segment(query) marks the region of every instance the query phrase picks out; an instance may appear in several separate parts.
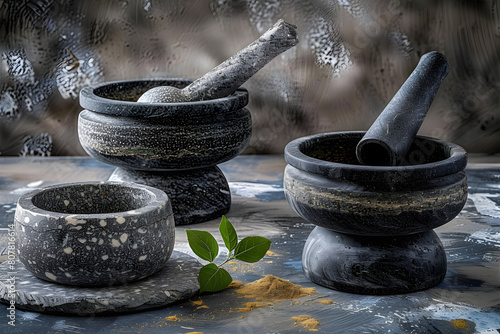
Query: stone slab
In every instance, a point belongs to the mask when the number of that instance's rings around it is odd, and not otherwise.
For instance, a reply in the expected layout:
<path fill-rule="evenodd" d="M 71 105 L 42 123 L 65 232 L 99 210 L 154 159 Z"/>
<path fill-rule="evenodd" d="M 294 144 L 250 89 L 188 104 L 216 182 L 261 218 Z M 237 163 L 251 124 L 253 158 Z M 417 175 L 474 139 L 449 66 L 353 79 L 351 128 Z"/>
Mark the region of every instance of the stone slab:
<path fill-rule="evenodd" d="M 16 309 L 55 314 L 62 314 L 82 316 L 103 315 L 121 313 L 129 313 L 167 306 L 190 298 L 196 295 L 199 290 L 198 273 L 202 265 L 193 257 L 180 252 L 174 251 L 165 268 L 158 273 L 146 279 L 129 283 L 125 285 L 100 288 L 89 288 L 68 286 L 48 282 L 35 277 L 18 261 L 12 271 L 7 261 L 0 265 L 0 302 L 10 304 L 9 291 L 10 287 L 9 276 L 15 276 L 15 305 Z"/>

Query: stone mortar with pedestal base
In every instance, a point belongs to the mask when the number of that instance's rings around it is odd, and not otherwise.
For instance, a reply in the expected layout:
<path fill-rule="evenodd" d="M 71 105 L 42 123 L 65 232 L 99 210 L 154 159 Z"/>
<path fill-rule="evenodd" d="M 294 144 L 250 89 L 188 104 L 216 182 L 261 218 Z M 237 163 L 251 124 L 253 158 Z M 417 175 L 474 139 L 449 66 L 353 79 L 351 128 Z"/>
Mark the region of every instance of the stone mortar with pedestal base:
<path fill-rule="evenodd" d="M 250 111 L 244 107 L 248 102 L 248 91 L 240 88 L 227 97 L 201 101 L 174 103 L 139 103 L 135 102 L 143 93 L 154 87 L 161 86 L 172 86 L 181 88 L 189 84 L 191 80 L 177 79 L 154 79 L 111 82 L 84 88 L 80 95 L 80 104 L 85 109 L 79 114 L 78 132 L 80 141 L 83 147 L 90 155 L 99 160 L 118 167 L 109 180 L 140 183 L 159 188 L 167 193 L 172 203 L 176 225 L 196 223 L 220 217 L 230 209 L 231 197 L 227 180 L 217 165 L 235 157 L 244 150 L 250 140 L 252 124 Z"/>

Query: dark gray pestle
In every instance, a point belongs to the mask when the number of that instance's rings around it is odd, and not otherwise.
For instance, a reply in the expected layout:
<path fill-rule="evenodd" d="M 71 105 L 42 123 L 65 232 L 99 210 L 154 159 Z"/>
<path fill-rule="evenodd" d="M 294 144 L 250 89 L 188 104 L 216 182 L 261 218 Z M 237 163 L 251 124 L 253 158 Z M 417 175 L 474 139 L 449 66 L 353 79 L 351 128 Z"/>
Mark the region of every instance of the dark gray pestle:
<path fill-rule="evenodd" d="M 439 52 L 433 51 L 423 55 L 417 66 L 408 78 L 359 142 L 356 148 L 357 159 L 361 164 L 379 166 L 394 166 L 401 165 L 423 121 L 441 83 L 449 71 L 449 67 L 445 57 Z"/>
<path fill-rule="evenodd" d="M 162 103 L 200 101 L 225 97 L 230 95 L 251 77 L 275 57 L 298 43 L 296 28 L 297 27 L 282 20 L 278 20 L 273 26 L 260 37 L 252 43 L 183 89 L 169 86 L 162 86 L 153 88 L 147 91 L 139 98 L 137 102 Z"/>

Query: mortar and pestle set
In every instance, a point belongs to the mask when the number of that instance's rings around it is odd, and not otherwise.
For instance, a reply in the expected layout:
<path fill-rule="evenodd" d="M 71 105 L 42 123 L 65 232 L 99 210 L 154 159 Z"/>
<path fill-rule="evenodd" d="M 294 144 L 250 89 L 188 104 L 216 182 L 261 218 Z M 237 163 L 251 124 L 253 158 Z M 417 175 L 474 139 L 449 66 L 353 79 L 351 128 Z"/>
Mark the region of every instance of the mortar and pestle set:
<path fill-rule="evenodd" d="M 463 148 L 451 143 L 416 135 L 440 84 L 449 71 L 446 59 L 439 52 L 431 52 L 422 56 L 417 67 L 376 120 L 367 132 L 337 132 L 314 135 L 297 139 L 289 143 L 285 149 L 285 158 L 288 164 L 285 170 L 284 185 L 286 199 L 295 212 L 312 224 L 316 225 L 306 241 L 302 256 L 302 264 L 305 275 L 315 283 L 342 291 L 365 294 L 394 294 L 411 292 L 430 288 L 440 283 L 446 275 L 447 263 L 444 248 L 434 229 L 452 220 L 465 205 L 468 189 L 464 169 L 467 163 L 467 155 Z"/>
<path fill-rule="evenodd" d="M 167 193 L 172 202 L 176 225 L 193 224 L 220 217 L 230 209 L 231 195 L 227 180 L 217 165 L 233 158 L 242 152 L 249 142 L 252 128 L 251 113 L 245 107 L 248 102 L 248 92 L 240 86 L 275 57 L 298 43 L 296 28 L 280 19 L 276 24 L 255 41 L 200 78 L 194 81 L 182 79 L 119 81 L 84 88 L 81 92 L 80 103 L 85 110 L 79 114 L 78 134 L 83 148 L 92 156 L 101 161 L 118 166 L 109 180 L 141 183 L 161 189 Z"/>

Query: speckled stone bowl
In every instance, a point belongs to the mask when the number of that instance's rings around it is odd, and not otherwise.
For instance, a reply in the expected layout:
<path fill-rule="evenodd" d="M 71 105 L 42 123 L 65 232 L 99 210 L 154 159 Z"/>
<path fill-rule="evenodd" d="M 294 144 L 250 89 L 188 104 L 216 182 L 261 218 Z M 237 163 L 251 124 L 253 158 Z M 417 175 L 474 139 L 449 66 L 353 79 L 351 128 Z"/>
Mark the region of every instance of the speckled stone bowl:
<path fill-rule="evenodd" d="M 141 103 L 135 102 L 144 92 L 153 87 L 167 85 L 182 88 L 192 81 L 179 79 L 167 79 L 165 80 L 139 80 L 112 82 L 84 88 L 80 94 L 80 105 L 86 109 L 79 114 L 78 131 L 80 141 L 84 149 L 92 156 L 106 163 L 121 167 L 139 170 L 153 170 L 160 171 L 183 170 L 212 166 L 234 158 L 246 147 L 250 139 L 252 122 L 249 110 L 244 108 L 248 101 L 248 92 L 244 89 L 239 89 L 233 94 L 224 98 L 195 102 L 171 103 Z"/>
<path fill-rule="evenodd" d="M 468 189 L 464 169 L 467 163 L 466 151 L 457 145 L 439 140 L 423 137 L 416 138 L 402 166 L 377 166 L 359 165 L 354 150 L 365 132 L 336 132 L 309 136 L 297 139 L 289 143 L 285 149 L 285 158 L 288 164 L 285 171 L 284 184 L 286 198 L 293 209 L 303 218 L 316 225 L 338 232 L 357 235 L 378 236 L 406 235 L 427 231 L 447 223 L 459 213 L 466 202 Z"/>
<path fill-rule="evenodd" d="M 151 187 L 130 183 L 106 182 L 89 182 L 57 185 L 33 191 L 20 197 L 15 214 L 16 245 L 20 261 L 38 278 L 57 283 L 81 286 L 108 286 L 122 284 L 144 278 L 155 273 L 164 267 L 174 248 L 175 236 L 174 221 L 170 201 L 163 191 Z"/>

